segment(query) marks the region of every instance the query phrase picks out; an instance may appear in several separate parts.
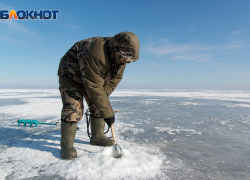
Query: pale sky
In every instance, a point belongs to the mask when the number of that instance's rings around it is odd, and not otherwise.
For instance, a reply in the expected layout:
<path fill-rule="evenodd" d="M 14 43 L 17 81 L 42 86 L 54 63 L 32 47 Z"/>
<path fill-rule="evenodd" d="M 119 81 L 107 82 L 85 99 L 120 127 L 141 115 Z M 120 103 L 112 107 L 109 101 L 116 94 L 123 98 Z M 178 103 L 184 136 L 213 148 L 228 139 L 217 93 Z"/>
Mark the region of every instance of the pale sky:
<path fill-rule="evenodd" d="M 89 1 L 67 1 L 63 0 L 45 1 L 33 1 L 29 0 L 19 1 L 12 1 L 2 0 L 0 4 L 0 10 L 61 10 L 57 15 L 57 20 L 6 20 L 0 19 L 0 88 L 16 88 L 20 89 L 27 88 L 58 88 L 58 81 L 57 72 L 60 59 L 69 48 L 76 42 L 93 36 L 112 36 L 123 31 L 131 31 L 138 35 L 141 44 L 140 59 L 134 63 L 128 64 L 121 82 L 117 88 L 155 88 L 176 89 L 180 88 L 191 89 L 250 89 L 250 19 L 250 0 L 154 0 L 140 0 L 118 1 L 113 0 L 99 1 L 95 0 Z"/>

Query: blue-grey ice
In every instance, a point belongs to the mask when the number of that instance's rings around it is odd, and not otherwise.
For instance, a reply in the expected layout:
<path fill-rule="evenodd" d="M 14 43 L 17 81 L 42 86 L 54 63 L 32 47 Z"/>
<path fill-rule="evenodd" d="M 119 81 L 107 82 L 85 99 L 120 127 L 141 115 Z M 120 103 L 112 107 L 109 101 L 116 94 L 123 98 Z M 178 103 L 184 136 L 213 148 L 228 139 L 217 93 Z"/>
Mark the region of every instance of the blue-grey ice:
<path fill-rule="evenodd" d="M 43 125 L 36 127 L 29 127 L 17 126 L 17 119 L 35 119 L 41 122 L 54 123 L 60 120 L 60 113 L 62 106 L 59 90 L 22 90 L 14 89 L 10 90 L 0 89 L 0 179 L 184 179 L 249 179 L 250 173 L 250 90 L 164 90 L 128 89 L 124 90 L 118 89 L 111 95 L 110 100 L 114 110 L 120 110 L 116 115 L 115 127 L 117 143 L 123 148 L 124 156 L 118 159 L 112 157 L 112 147 L 100 147 L 90 145 L 86 130 L 86 122 L 85 117 L 80 121 L 74 145 L 78 152 L 78 158 L 71 160 L 62 160 L 60 153 L 60 127 Z M 85 102 L 85 110 L 88 108 Z M 110 132 L 106 135 L 111 136 Z"/>

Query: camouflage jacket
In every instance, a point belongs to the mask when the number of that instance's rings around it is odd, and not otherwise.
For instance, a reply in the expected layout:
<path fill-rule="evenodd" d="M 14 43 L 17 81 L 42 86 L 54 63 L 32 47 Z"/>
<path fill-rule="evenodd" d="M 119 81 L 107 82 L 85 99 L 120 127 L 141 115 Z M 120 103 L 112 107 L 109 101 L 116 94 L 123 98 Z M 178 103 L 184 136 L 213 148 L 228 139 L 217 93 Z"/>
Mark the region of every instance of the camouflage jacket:
<path fill-rule="evenodd" d="M 125 69 L 127 60 L 135 61 L 139 59 L 139 42 L 138 38 L 134 33 L 130 32 L 123 32 L 119 33 L 112 37 L 95 37 L 80 41 L 74 44 L 61 60 L 58 72 L 58 77 L 65 77 L 73 81 L 78 84 L 80 84 L 86 89 L 90 96 L 93 102 L 100 113 L 102 118 L 108 118 L 114 115 L 113 110 L 108 97 L 114 90 L 121 80 Z"/>

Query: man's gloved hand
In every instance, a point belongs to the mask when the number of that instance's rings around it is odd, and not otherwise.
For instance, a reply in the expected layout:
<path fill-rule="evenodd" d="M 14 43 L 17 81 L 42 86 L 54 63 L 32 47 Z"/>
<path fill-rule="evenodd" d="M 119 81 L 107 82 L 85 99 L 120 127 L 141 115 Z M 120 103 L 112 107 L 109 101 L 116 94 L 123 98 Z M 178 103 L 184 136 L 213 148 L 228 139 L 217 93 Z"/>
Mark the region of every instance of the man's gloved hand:
<path fill-rule="evenodd" d="M 111 126 L 115 121 L 115 116 L 113 115 L 114 116 L 104 119 L 104 120 L 108 125 L 110 128 Z"/>

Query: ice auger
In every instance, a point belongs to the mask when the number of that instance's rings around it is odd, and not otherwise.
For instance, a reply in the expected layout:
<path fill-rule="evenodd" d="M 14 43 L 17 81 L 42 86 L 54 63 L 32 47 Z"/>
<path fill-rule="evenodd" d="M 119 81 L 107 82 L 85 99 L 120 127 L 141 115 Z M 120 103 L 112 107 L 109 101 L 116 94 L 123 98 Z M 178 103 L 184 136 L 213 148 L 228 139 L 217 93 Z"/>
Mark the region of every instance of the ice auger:
<path fill-rule="evenodd" d="M 27 123 L 28 125 L 29 123 L 30 128 L 34 123 L 34 125 L 36 128 L 38 124 L 50 125 L 54 125 L 58 126 L 59 122 L 53 123 L 40 123 L 40 122 L 36 120 L 34 120 L 26 119 L 28 120 L 22 119 L 19 120 L 18 118 L 17 123 L 18 121 L 18 126 L 20 126 L 20 124 L 24 124 L 25 127 Z"/>

